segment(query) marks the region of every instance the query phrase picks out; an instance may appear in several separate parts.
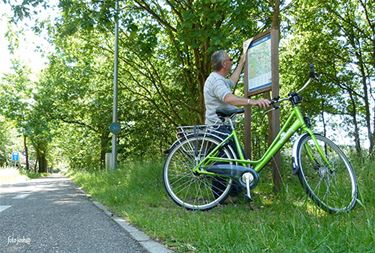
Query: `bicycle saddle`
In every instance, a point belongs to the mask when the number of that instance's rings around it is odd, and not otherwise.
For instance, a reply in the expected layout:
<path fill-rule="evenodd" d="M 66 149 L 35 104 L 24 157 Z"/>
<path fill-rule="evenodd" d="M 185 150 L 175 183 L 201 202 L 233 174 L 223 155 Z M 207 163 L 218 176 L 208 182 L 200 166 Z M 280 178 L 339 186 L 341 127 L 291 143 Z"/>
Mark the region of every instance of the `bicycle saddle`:
<path fill-rule="evenodd" d="M 242 108 L 237 108 L 239 109 L 235 108 L 237 109 L 218 109 L 216 110 L 216 114 L 217 114 L 219 118 L 231 117 L 235 115 L 236 114 L 244 113 L 244 109 Z"/>

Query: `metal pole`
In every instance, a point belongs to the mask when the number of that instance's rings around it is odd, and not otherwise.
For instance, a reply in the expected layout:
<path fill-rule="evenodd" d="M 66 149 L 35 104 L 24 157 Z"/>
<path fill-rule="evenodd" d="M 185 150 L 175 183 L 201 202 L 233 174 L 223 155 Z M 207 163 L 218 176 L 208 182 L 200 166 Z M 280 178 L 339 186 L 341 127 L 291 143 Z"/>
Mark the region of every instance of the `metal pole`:
<path fill-rule="evenodd" d="M 114 63 L 114 69 L 113 90 L 113 123 L 117 123 L 118 119 L 117 108 L 118 110 L 118 22 L 119 6 L 119 2 L 120 1 L 116 0 L 115 13 L 115 42 Z M 117 134 L 113 133 L 112 138 L 112 163 L 110 167 L 110 168 L 114 170 L 117 166 Z"/>

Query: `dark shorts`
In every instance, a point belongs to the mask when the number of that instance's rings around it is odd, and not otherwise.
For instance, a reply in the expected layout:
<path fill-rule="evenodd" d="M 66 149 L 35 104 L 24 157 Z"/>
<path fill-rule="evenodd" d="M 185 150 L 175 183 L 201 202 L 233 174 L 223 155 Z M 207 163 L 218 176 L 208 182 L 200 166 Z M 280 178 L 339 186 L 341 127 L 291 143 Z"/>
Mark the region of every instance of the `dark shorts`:
<path fill-rule="evenodd" d="M 215 196 L 219 196 L 225 189 L 225 185 L 223 184 L 223 180 L 220 178 L 215 178 L 212 182 L 212 190 Z M 220 137 L 224 139 L 231 133 L 231 129 L 230 126 L 225 125 L 221 125 L 216 131 L 222 132 L 224 134 L 220 134 L 216 132 L 215 131 L 215 135 L 219 135 Z M 234 196 L 237 195 L 242 192 L 242 188 L 236 180 L 234 180 L 232 184 L 232 186 L 230 190 L 230 196 Z M 239 157 L 235 143 L 233 139 L 231 139 L 228 144 L 236 153 L 238 159 Z M 244 152 L 242 149 L 242 153 L 244 154 Z M 219 153 L 220 157 L 221 153 Z"/>

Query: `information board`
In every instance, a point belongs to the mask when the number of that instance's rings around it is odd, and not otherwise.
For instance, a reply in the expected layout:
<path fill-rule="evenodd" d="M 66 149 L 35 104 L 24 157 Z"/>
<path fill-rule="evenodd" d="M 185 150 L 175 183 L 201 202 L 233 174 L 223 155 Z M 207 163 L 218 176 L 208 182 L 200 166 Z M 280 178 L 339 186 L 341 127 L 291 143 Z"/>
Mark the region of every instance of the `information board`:
<path fill-rule="evenodd" d="M 248 89 L 249 95 L 251 95 L 271 90 L 272 84 L 272 71 L 271 38 L 271 34 L 269 33 L 264 36 L 252 41 L 249 47 L 247 55 L 247 75 L 248 79 L 247 81 L 248 85 Z"/>

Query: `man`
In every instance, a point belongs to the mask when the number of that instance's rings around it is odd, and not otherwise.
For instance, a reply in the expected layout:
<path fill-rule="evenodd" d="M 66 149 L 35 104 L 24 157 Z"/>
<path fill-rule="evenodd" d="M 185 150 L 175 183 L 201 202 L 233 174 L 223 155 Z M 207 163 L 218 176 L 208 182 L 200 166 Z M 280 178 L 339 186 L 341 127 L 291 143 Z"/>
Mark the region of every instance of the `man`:
<path fill-rule="evenodd" d="M 264 108 L 269 106 L 270 102 L 269 100 L 265 99 L 254 100 L 234 95 L 231 90 L 238 81 L 245 62 L 245 57 L 248 46 L 248 44 L 244 43 L 244 50 L 237 67 L 229 79 L 225 77 L 230 73 L 232 65 L 232 60 L 228 55 L 226 51 L 222 50 L 214 52 L 211 58 L 212 69 L 213 71 L 206 80 L 204 87 L 205 109 L 206 107 L 205 124 L 220 124 L 221 122 L 216 113 L 216 109 L 225 109 L 227 110 L 234 109 L 238 106 L 243 106 L 250 105 L 262 107 Z M 220 178 L 215 178 L 212 182 L 212 192 L 216 197 L 220 196 L 226 186 Z M 236 183 L 234 183 L 231 188 L 230 195 L 234 196 L 242 191 L 241 187 Z M 224 132 L 222 137 L 225 138 L 225 133 L 230 133 L 231 129 L 224 125 L 219 127 L 219 132 Z M 231 141 L 228 143 L 236 150 L 235 144 Z"/>
<path fill-rule="evenodd" d="M 264 99 L 254 100 L 234 95 L 231 90 L 238 81 L 245 62 L 245 53 L 241 56 L 239 64 L 229 79 L 225 77 L 230 73 L 232 65 L 232 60 L 224 49 L 214 52 L 211 58 L 212 69 L 213 71 L 206 80 L 204 87 L 205 109 L 206 107 L 205 124 L 214 124 L 220 122 L 216 112 L 217 109 L 232 109 L 237 108 L 234 106 L 242 106 L 251 105 L 265 108 L 270 105 L 270 100 Z"/>

